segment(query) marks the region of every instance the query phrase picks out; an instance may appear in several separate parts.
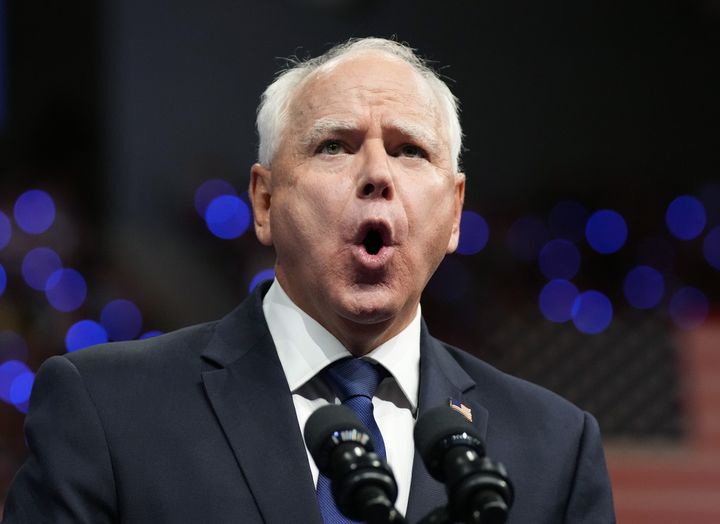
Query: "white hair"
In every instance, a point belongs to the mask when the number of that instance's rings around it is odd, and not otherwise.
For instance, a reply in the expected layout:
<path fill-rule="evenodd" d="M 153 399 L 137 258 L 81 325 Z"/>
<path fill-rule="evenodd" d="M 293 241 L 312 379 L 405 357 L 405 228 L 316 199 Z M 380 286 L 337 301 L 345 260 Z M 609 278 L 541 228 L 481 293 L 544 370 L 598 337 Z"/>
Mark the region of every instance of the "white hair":
<path fill-rule="evenodd" d="M 400 59 L 412 66 L 425 80 L 436 97 L 444 114 L 448 135 L 448 140 L 454 171 L 458 171 L 462 141 L 462 132 L 459 119 L 459 103 L 446 84 L 432 68 L 409 47 L 398 42 L 381 38 L 363 38 L 350 40 L 337 45 L 318 57 L 303 61 L 291 60 L 288 68 L 281 72 L 262 94 L 257 113 L 257 129 L 259 137 L 258 162 L 269 169 L 273 158 L 277 151 L 288 120 L 289 107 L 294 95 L 303 81 L 314 72 L 331 67 L 348 55 L 364 51 L 380 51 Z"/>

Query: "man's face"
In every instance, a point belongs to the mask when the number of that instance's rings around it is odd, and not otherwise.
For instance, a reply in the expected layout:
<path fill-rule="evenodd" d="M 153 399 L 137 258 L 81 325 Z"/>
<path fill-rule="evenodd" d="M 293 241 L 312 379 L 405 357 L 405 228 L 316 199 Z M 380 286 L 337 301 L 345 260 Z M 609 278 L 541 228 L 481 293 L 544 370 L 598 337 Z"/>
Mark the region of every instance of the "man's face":
<path fill-rule="evenodd" d="M 367 343 L 373 347 L 399 333 L 413 318 L 423 289 L 445 254 L 456 248 L 459 232 L 459 220 L 464 193 L 464 175 L 454 173 L 445 119 L 438 102 L 428 85 L 408 64 L 379 52 L 367 52 L 347 58 L 308 79 L 291 101 L 289 119 L 270 171 L 258 165 L 253 166 L 251 186 L 256 230 L 261 243 L 274 246 L 277 255 L 276 276 L 294 302 L 342 341 L 352 351 Z M 350 340 L 357 337 L 369 339 L 363 342 Z"/>

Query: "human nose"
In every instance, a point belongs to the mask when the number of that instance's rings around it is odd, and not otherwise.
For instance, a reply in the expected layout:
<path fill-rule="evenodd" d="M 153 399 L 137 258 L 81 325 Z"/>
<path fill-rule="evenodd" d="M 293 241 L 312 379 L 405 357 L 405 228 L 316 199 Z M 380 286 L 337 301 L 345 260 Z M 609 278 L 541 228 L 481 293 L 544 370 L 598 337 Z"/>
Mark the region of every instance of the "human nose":
<path fill-rule="evenodd" d="M 374 198 L 393 199 L 395 191 L 388 156 L 383 144 L 372 144 L 365 148 L 363 162 L 360 169 L 357 186 L 357 197 L 365 199 Z"/>

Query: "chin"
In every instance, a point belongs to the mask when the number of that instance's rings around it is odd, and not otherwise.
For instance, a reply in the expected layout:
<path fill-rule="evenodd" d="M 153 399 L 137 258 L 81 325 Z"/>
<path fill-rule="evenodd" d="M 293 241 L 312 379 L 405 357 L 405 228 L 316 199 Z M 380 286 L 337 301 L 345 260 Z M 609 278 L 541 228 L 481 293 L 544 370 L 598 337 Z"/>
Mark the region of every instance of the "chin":
<path fill-rule="evenodd" d="M 385 288 L 380 290 L 374 289 L 355 289 L 348 291 L 340 302 L 340 315 L 346 319 L 352 322 L 365 325 L 376 324 L 381 324 L 393 320 L 400 312 L 399 301 L 389 289 Z"/>
<path fill-rule="evenodd" d="M 345 319 L 354 323 L 368 326 L 371 325 L 379 325 L 391 321 L 394 317 L 394 312 L 389 310 L 389 308 L 381 308 L 370 306 L 358 308 L 343 315 Z"/>

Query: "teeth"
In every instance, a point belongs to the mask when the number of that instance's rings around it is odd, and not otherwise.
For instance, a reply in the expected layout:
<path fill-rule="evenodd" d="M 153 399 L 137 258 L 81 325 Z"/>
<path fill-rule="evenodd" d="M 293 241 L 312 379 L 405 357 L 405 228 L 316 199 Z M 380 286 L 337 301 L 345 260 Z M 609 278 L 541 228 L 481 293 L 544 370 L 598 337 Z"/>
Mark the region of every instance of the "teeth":
<path fill-rule="evenodd" d="M 381 236 L 379 232 L 375 230 L 370 230 L 366 235 L 363 244 L 366 250 L 369 254 L 374 255 L 378 253 L 383 246 L 383 242 Z"/>

